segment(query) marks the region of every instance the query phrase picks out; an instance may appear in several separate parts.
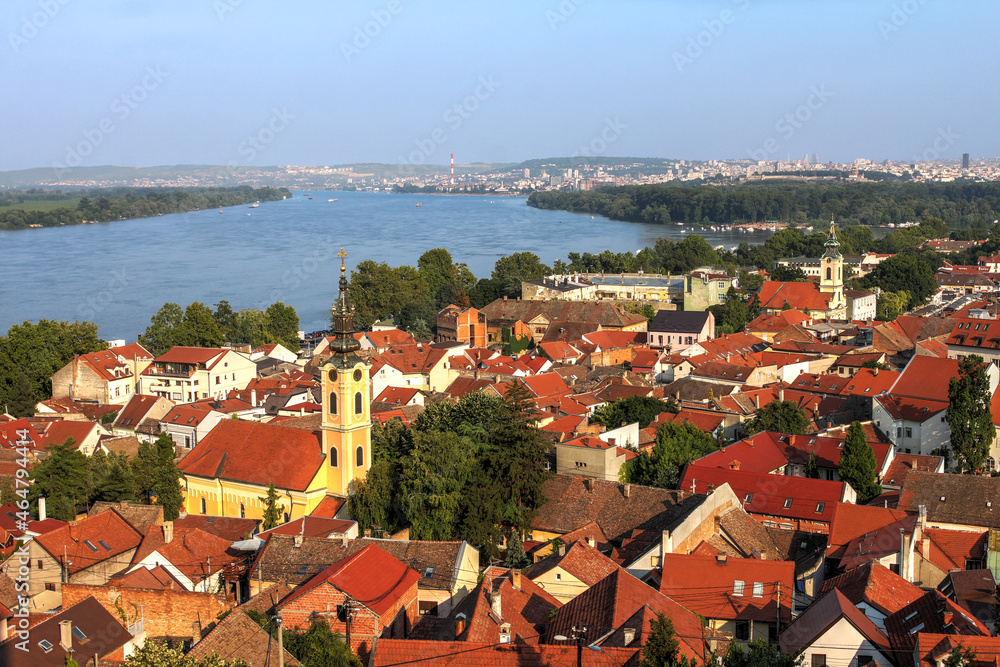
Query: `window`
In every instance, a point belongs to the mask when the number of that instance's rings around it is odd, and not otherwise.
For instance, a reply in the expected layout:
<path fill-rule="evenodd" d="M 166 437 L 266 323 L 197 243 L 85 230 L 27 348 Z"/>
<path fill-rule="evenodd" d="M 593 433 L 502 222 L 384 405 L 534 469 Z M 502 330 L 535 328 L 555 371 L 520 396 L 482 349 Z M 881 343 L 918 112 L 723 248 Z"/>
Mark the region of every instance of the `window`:
<path fill-rule="evenodd" d="M 753 493 L 747 493 L 744 499 L 744 503 L 749 503 L 751 502 L 753 497 Z"/>
<path fill-rule="evenodd" d="M 561 573 L 555 573 L 555 580 L 558 581 L 562 581 L 562 577 Z"/>
<path fill-rule="evenodd" d="M 39 642 L 39 645 L 43 650 L 46 653 L 50 652 L 54 646 L 52 643 L 45 639 L 44 639 Z"/>
<path fill-rule="evenodd" d="M 718 288 L 721 289 L 725 289 L 726 284 L 725 281 L 718 281 Z"/>
<path fill-rule="evenodd" d="M 420 615 L 438 616 L 438 606 L 436 602 L 432 600 L 418 601 L 418 611 Z"/>
<path fill-rule="evenodd" d="M 826 667 L 826 654 L 813 654 L 811 657 L 811 667 Z"/>
<path fill-rule="evenodd" d="M 983 569 L 983 564 L 981 560 L 969 559 L 965 559 L 965 570 L 976 570 Z"/>
<path fill-rule="evenodd" d="M 364 452 L 363 447 L 359 446 L 356 450 L 356 467 L 364 467 Z"/>
<path fill-rule="evenodd" d="M 362 414 L 363 410 L 363 398 L 361 392 L 356 392 L 355 397 L 355 414 L 358 415 Z"/>
<path fill-rule="evenodd" d="M 985 464 L 986 472 L 991 473 L 996 470 L 996 460 L 992 457 L 988 457 Z"/>
<path fill-rule="evenodd" d="M 816 513 L 820 513 L 824 512 L 825 504 L 821 502 L 817 504 L 816 509 Z"/>
<path fill-rule="evenodd" d="M 216 376 L 215 379 L 215 384 L 218 385 L 220 384 L 221 380 L 222 379 L 218 376 Z"/>
<path fill-rule="evenodd" d="M 905 437 L 910 438 L 912 437 L 912 428 L 906 426 L 905 431 Z"/>
<path fill-rule="evenodd" d="M 37 564 L 37 569 L 40 570 L 44 569 L 43 567 L 44 563 L 45 562 L 41 559 L 38 559 Z"/>
<path fill-rule="evenodd" d="M 896 430 L 896 434 L 897 438 L 902 436 L 902 427 L 897 427 Z"/>
<path fill-rule="evenodd" d="M 48 591 L 54 591 L 56 590 L 56 586 L 54 582 L 46 582 L 45 585 L 45 590 Z"/>
<path fill-rule="evenodd" d="M 337 415 L 337 397 L 336 392 L 330 392 L 329 397 L 329 414 Z"/>
<path fill-rule="evenodd" d="M 763 598 L 764 588 L 763 582 L 753 582 L 752 597 Z"/>
<path fill-rule="evenodd" d="M 72 627 L 72 633 L 78 640 L 82 642 L 86 640 L 87 638 L 86 634 L 78 627 Z"/>
<path fill-rule="evenodd" d="M 750 628 L 749 621 L 741 620 L 737 620 L 735 627 L 735 639 L 742 641 L 747 641 L 750 637 Z"/>
<path fill-rule="evenodd" d="M 859 667 L 866 665 L 872 662 L 873 658 L 871 655 L 859 654 L 857 663 Z"/>
<path fill-rule="evenodd" d="M 207 512 L 207 505 L 206 500 L 205 498 L 201 498 L 200 503 L 200 510 L 202 515 L 205 515 Z"/>
<path fill-rule="evenodd" d="M 245 505 L 242 503 L 240 503 L 240 518 L 246 518 L 245 513 Z"/>
<path fill-rule="evenodd" d="M 425 570 L 423 574 L 423 578 L 428 579 L 432 578 L 435 570 L 435 566 L 430 566 L 425 568 Z"/>
<path fill-rule="evenodd" d="M 745 584 L 744 581 L 736 580 L 733 587 L 733 596 L 743 596 Z"/>
<path fill-rule="evenodd" d="M 791 508 L 792 504 L 792 499 L 788 498 L 789 499 L 785 499 L 783 506 L 786 510 L 787 509 Z"/>
<path fill-rule="evenodd" d="M 826 272 L 826 280 L 831 282 L 832 278 L 832 269 L 831 267 L 827 267 Z"/>
<path fill-rule="evenodd" d="M 329 454 L 329 463 L 330 467 L 338 467 L 338 451 L 336 447 L 331 447 Z"/>
<path fill-rule="evenodd" d="M 97 552 L 98 548 L 89 540 L 84 540 L 84 544 L 93 552 Z"/>

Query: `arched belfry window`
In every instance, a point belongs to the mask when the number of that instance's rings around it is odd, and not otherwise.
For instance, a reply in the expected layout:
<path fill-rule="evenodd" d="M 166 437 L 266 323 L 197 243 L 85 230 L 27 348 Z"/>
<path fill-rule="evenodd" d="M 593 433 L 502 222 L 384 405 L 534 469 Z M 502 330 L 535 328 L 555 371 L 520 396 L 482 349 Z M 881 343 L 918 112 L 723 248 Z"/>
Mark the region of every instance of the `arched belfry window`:
<path fill-rule="evenodd" d="M 329 453 L 329 463 L 330 467 L 338 467 L 338 449 L 335 447 L 331 447 Z"/>
<path fill-rule="evenodd" d="M 337 414 L 337 395 L 335 391 L 331 391 L 329 395 L 329 414 Z"/>
<path fill-rule="evenodd" d="M 832 278 L 832 268 L 827 266 L 826 271 L 826 280 L 831 282 Z"/>
<path fill-rule="evenodd" d="M 364 451 L 362 446 L 358 446 L 356 450 L 356 467 L 364 467 Z"/>
<path fill-rule="evenodd" d="M 357 392 L 355 395 L 355 414 L 362 414 L 363 410 L 363 397 L 361 392 Z"/>

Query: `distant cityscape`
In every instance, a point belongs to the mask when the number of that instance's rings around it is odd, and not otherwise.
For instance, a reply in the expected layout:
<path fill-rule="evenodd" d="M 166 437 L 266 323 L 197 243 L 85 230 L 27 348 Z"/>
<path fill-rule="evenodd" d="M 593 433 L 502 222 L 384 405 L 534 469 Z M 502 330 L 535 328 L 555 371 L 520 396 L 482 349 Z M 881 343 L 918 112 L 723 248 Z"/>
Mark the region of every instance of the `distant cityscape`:
<path fill-rule="evenodd" d="M 970 159 L 968 152 L 959 159 L 924 161 L 876 161 L 860 158 L 848 163 L 822 162 L 816 153 L 792 160 L 719 160 L 697 161 L 672 159 L 596 157 L 567 157 L 529 160 L 518 164 L 500 163 L 455 164 L 454 175 L 448 165 L 403 165 L 368 163 L 333 166 L 233 166 L 87 167 L 72 169 L 36 169 L 0 172 L 0 189 L 35 187 L 199 187 L 247 185 L 311 189 L 438 192 L 456 194 L 522 194 L 543 190 L 592 190 L 600 187 L 698 181 L 723 184 L 772 179 L 937 182 L 986 182 L 1000 179 L 1000 158 Z"/>

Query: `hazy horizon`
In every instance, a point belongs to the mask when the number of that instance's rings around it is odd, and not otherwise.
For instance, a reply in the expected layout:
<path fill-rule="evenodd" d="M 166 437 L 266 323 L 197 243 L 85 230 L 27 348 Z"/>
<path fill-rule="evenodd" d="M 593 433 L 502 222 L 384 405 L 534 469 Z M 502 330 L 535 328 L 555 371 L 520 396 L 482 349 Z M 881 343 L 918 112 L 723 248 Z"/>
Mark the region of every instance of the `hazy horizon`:
<path fill-rule="evenodd" d="M 1 170 L 82 166 L 281 165 L 414 164 L 445 165 L 453 152 L 457 163 L 514 163 L 546 157 L 622 155 L 670 160 L 799 159 L 816 155 L 820 162 L 958 160 L 965 151 L 975 159 L 1000 155 L 1000 137 L 993 121 L 1000 90 L 989 77 L 1000 62 L 1000 47 L 992 34 L 1000 6 L 983 0 L 948 4 L 922 0 L 862 1 L 725 0 L 716 2 L 564 0 L 496 4 L 383 0 L 342 6 L 310 0 L 283 7 L 252 0 L 183 0 L 159 6 L 109 0 L 97 8 L 68 0 L 12 0 L 5 15 L 3 72 L 10 91 L 0 102 L 3 117 Z"/>

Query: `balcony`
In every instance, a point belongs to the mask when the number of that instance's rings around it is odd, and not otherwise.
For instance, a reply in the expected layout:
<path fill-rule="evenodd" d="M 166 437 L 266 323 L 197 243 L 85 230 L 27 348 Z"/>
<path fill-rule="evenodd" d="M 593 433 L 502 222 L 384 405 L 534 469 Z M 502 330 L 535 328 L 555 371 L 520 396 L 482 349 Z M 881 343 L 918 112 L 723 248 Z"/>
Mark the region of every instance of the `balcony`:
<path fill-rule="evenodd" d="M 145 372 L 144 374 L 148 376 L 153 376 L 177 378 L 189 378 L 193 376 L 196 369 L 184 370 L 167 367 L 150 366 Z"/>

